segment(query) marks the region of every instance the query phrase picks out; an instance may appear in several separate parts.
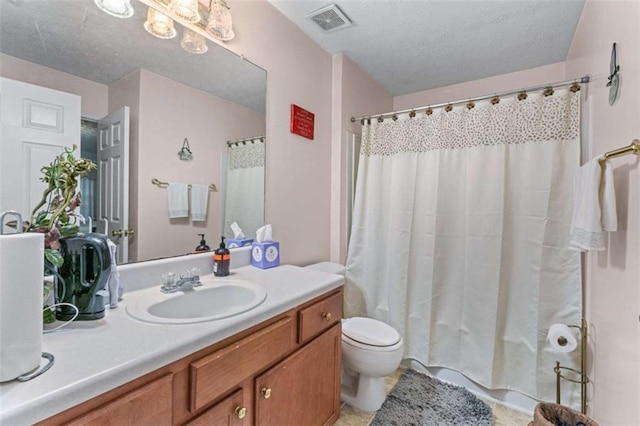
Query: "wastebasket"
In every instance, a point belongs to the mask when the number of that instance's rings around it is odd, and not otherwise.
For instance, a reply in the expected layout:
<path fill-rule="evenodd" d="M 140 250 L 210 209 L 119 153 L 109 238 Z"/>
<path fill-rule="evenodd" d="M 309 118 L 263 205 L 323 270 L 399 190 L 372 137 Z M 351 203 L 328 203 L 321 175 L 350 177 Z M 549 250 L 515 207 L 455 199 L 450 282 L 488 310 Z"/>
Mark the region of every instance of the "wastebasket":
<path fill-rule="evenodd" d="M 534 413 L 533 421 L 529 423 L 529 426 L 598 426 L 598 423 L 588 417 L 588 416 L 563 405 L 552 403 L 539 403 L 536 407 Z"/>

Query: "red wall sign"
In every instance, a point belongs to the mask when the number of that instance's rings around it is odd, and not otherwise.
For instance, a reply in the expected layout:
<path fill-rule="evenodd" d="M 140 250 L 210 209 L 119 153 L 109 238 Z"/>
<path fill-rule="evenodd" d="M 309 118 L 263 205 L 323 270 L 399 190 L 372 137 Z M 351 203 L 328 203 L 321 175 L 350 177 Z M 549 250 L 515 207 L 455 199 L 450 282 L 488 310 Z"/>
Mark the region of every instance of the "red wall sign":
<path fill-rule="evenodd" d="M 291 108 L 291 120 L 290 129 L 291 133 L 297 134 L 306 138 L 313 140 L 314 138 L 314 114 L 292 103 Z"/>

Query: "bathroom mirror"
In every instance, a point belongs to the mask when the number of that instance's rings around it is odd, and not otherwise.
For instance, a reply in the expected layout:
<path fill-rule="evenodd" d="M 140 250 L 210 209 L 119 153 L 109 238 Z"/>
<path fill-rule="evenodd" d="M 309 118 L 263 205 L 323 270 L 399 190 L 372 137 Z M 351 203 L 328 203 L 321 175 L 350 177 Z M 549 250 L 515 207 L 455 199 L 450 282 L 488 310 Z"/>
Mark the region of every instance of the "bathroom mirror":
<path fill-rule="evenodd" d="M 254 238 L 257 229 L 264 225 L 264 205 L 265 149 L 266 139 L 264 135 L 244 138 L 227 143 L 227 155 L 225 191 L 224 228 L 224 234 L 227 238 L 242 237 L 234 234 L 231 224 L 235 222 L 240 228 L 244 237 Z"/>
<path fill-rule="evenodd" d="M 233 235 L 223 230 L 224 220 L 237 221 L 243 226 L 242 219 L 224 213 L 229 141 L 265 134 L 266 72 L 221 46 L 207 40 L 208 51 L 203 54 L 192 54 L 181 48 L 183 28 L 176 23 L 175 26 L 178 35 L 172 39 L 159 39 L 146 32 L 143 26 L 147 16 L 147 6 L 133 0 L 134 14 L 131 18 L 121 19 L 108 15 L 96 7 L 93 0 L 0 1 L 0 76 L 70 93 L 82 93 L 82 136 L 85 140 L 97 139 L 96 121 L 126 105 L 129 107 L 130 133 L 128 198 L 127 196 L 129 220 L 123 236 L 111 237 L 118 229 L 107 229 L 111 238 L 114 238 L 128 248 L 128 262 L 145 260 L 191 253 L 200 241 L 197 234 L 205 234 L 209 246 L 216 248 L 220 235 Z M 215 185 L 217 190 L 209 192 L 207 221 L 195 222 L 189 218 L 168 219 L 166 186 L 152 184 L 152 178 L 163 182 Z M 186 137 L 194 156 L 193 162 L 183 162 L 176 155 Z M 89 204 L 89 193 L 97 191 L 99 173 L 91 177 L 95 180 L 81 183 L 86 203 Z M 261 186 L 250 185 L 251 198 L 255 200 L 256 188 L 262 188 L 262 201 L 246 207 L 235 206 L 236 211 L 254 211 L 258 205 L 263 207 L 264 181 Z M 242 194 L 242 184 L 234 187 L 234 202 L 248 198 Z M 245 234 L 250 237 L 252 225 L 247 224 Z M 92 223 L 100 230 L 100 217 Z M 92 82 L 79 82 L 77 76 Z M 92 158 L 91 150 L 82 153 Z M 256 216 L 263 217 L 263 212 L 256 212 Z M 264 178 L 264 150 L 262 174 Z"/>

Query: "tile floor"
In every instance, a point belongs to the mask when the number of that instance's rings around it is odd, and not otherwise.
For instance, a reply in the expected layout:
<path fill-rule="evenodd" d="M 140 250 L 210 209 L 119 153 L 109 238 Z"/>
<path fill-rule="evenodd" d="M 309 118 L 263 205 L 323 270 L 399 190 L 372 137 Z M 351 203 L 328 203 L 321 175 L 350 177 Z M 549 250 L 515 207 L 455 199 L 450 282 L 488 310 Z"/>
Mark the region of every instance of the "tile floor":
<path fill-rule="evenodd" d="M 493 412 L 494 426 L 527 426 L 532 419 L 531 416 L 506 407 L 489 400 L 482 399 L 489 405 Z M 335 426 L 368 426 L 376 413 L 361 412 L 348 405 L 343 403 L 341 409 L 341 416 Z M 385 389 L 388 394 L 398 380 L 403 371 L 402 367 L 385 379 Z"/>

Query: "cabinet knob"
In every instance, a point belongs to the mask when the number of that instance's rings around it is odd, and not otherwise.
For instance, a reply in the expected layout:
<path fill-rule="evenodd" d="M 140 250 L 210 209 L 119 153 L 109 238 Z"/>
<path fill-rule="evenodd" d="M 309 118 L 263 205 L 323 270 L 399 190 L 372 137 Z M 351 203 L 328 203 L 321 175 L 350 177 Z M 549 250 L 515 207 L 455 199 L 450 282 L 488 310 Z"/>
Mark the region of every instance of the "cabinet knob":
<path fill-rule="evenodd" d="M 124 234 L 125 233 L 121 230 L 115 230 L 111 232 L 112 237 L 122 237 Z"/>
<path fill-rule="evenodd" d="M 330 322 L 332 318 L 332 316 L 330 312 L 325 312 L 327 313 L 323 313 L 322 316 L 327 322 Z"/>
<path fill-rule="evenodd" d="M 239 406 L 235 408 L 235 413 L 239 419 L 243 419 L 246 415 L 247 413 L 247 409 L 248 408 Z"/>
<path fill-rule="evenodd" d="M 128 229 L 130 230 L 126 230 L 123 232 L 124 236 L 128 236 L 131 237 L 135 236 L 135 230 L 133 229 Z"/>
<path fill-rule="evenodd" d="M 263 387 L 261 390 L 261 394 L 263 395 L 264 399 L 269 399 L 271 395 L 271 389 L 269 388 Z"/>

